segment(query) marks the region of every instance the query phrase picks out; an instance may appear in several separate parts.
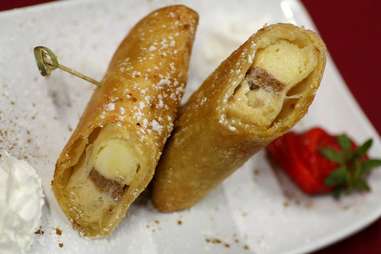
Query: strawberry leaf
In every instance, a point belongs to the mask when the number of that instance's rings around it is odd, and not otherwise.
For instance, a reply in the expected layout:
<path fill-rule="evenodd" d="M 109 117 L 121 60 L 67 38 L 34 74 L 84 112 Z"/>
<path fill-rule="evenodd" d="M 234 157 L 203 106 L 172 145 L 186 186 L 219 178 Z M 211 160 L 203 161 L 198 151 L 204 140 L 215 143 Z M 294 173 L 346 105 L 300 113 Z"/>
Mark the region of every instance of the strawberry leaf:
<path fill-rule="evenodd" d="M 337 140 L 341 148 L 345 151 L 351 150 L 350 149 L 352 145 L 351 141 L 347 135 L 346 134 L 342 134 L 337 137 Z"/>
<path fill-rule="evenodd" d="M 331 148 L 324 148 L 319 151 L 329 160 L 339 163 L 341 166 L 330 174 L 325 180 L 325 184 L 333 189 L 332 193 L 335 198 L 339 198 L 343 194 L 348 194 L 357 191 L 361 192 L 368 191 L 371 189 L 366 180 L 367 175 L 374 169 L 381 166 L 381 159 L 369 159 L 365 157 L 372 144 L 372 140 L 369 139 L 352 152 L 352 144 L 350 139 L 344 134 L 337 137 L 337 141 L 341 147 L 341 151 L 337 151 Z"/>
<path fill-rule="evenodd" d="M 368 139 L 368 140 L 356 149 L 353 153 L 352 160 L 354 160 L 363 156 L 366 155 L 366 154 L 372 145 L 373 142 L 372 139 Z"/>
<path fill-rule="evenodd" d="M 370 188 L 367 182 L 365 181 L 367 180 L 362 179 L 358 179 L 354 184 L 354 188 L 355 188 L 359 191 L 370 191 Z"/>
<path fill-rule="evenodd" d="M 334 162 L 340 163 L 340 164 L 344 163 L 344 158 L 343 153 L 337 151 L 331 148 L 322 148 L 321 150 L 320 148 L 320 153 L 329 160 L 333 161 Z"/>
<path fill-rule="evenodd" d="M 342 185 L 347 183 L 348 181 L 349 176 L 349 172 L 346 167 L 340 167 L 332 172 L 325 180 L 325 184 L 330 187 L 332 187 Z"/>
<path fill-rule="evenodd" d="M 371 170 L 381 166 L 381 160 L 377 159 L 370 159 L 365 161 L 361 163 L 362 170 L 364 175 L 370 172 Z"/>

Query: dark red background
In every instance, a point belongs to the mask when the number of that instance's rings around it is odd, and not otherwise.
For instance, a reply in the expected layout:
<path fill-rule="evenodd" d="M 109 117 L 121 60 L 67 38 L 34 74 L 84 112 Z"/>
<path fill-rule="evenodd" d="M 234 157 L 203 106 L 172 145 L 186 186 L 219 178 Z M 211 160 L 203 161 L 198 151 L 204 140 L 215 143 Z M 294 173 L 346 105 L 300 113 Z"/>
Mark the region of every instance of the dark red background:
<path fill-rule="evenodd" d="M 381 74 L 381 0 L 364 0 L 360 1 L 342 0 L 302 0 L 306 8 L 309 12 L 326 44 L 337 66 L 351 91 L 370 120 L 379 133 L 381 133 L 381 84 L 379 74 Z M 318 252 L 315 254 L 336 254 L 340 253 L 351 254 L 381 254 L 381 218 L 366 229 L 355 235 L 332 246 Z M 49 0 L 0 0 L 0 11 L 39 3 L 50 2 Z"/>

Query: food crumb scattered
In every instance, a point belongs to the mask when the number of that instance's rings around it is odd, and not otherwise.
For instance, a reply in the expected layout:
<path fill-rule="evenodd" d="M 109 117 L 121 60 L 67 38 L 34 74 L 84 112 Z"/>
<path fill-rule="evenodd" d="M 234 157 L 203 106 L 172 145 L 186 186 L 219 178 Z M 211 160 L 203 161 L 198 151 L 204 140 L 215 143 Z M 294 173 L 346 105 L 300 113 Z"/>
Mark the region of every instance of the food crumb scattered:
<path fill-rule="evenodd" d="M 261 175 L 260 174 L 260 170 L 259 169 L 255 169 L 254 171 L 254 175 L 257 176 Z"/>
<path fill-rule="evenodd" d="M 206 238 L 206 242 L 214 244 L 221 244 L 222 242 L 220 239 L 216 238 Z"/>
<path fill-rule="evenodd" d="M 43 231 L 40 225 L 39 229 L 34 232 L 34 234 L 39 235 L 44 235 L 44 229 Z"/>
<path fill-rule="evenodd" d="M 208 243 L 215 244 L 221 244 L 226 248 L 230 248 L 230 244 L 225 242 L 218 238 L 207 238 L 204 240 Z"/>
<path fill-rule="evenodd" d="M 55 229 L 56 235 L 61 236 L 62 234 L 62 230 L 60 228 L 56 227 Z"/>
<path fill-rule="evenodd" d="M 60 248 L 63 248 L 64 244 L 60 242 L 58 245 Z"/>
<path fill-rule="evenodd" d="M 182 225 L 183 224 L 182 220 L 177 220 L 177 224 L 180 225 Z"/>
<path fill-rule="evenodd" d="M 245 249 L 243 250 L 250 250 L 249 246 L 246 244 L 245 244 L 243 248 Z"/>
<path fill-rule="evenodd" d="M 216 238 L 212 239 L 211 238 L 211 243 L 218 244 L 222 243 L 222 241 L 220 239 Z"/>
<path fill-rule="evenodd" d="M 160 224 L 160 221 L 158 220 L 153 221 L 157 224 Z"/>
<path fill-rule="evenodd" d="M 288 201 L 284 201 L 283 204 L 284 207 L 288 207 L 289 206 L 289 202 Z"/>

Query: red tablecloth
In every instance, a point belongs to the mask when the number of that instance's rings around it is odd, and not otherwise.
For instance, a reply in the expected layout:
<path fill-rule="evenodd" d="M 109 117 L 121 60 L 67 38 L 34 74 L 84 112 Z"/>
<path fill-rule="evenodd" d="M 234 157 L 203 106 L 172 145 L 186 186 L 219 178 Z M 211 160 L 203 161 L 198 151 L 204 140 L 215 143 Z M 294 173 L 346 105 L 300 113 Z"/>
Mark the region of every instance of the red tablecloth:
<path fill-rule="evenodd" d="M 302 0 L 306 8 L 309 12 L 326 44 L 337 66 L 351 91 L 368 117 L 380 134 L 381 132 L 381 93 L 381 79 L 376 77 L 381 65 L 381 0 L 364 0 L 360 1 L 342 0 Z M 315 254 L 336 254 L 340 253 L 351 254 L 381 254 L 381 219 L 364 230 L 347 239 L 333 245 Z M 9 9 L 51 1 L 49 0 L 0 0 L 0 11 Z"/>

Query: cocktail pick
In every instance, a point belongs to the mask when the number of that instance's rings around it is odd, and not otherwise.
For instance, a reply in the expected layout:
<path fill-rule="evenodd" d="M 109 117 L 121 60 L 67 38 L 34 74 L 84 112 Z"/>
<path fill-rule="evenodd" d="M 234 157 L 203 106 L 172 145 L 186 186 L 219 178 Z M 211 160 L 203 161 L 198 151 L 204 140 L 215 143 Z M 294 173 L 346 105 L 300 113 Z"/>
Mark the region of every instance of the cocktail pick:
<path fill-rule="evenodd" d="M 38 68 L 42 76 L 48 76 L 52 73 L 51 72 L 58 68 L 59 69 L 70 74 L 87 81 L 97 86 L 100 86 L 100 82 L 90 77 L 72 69 L 59 63 L 57 56 L 53 53 L 53 51 L 46 47 L 42 46 L 38 46 L 34 48 L 34 54 Z"/>

